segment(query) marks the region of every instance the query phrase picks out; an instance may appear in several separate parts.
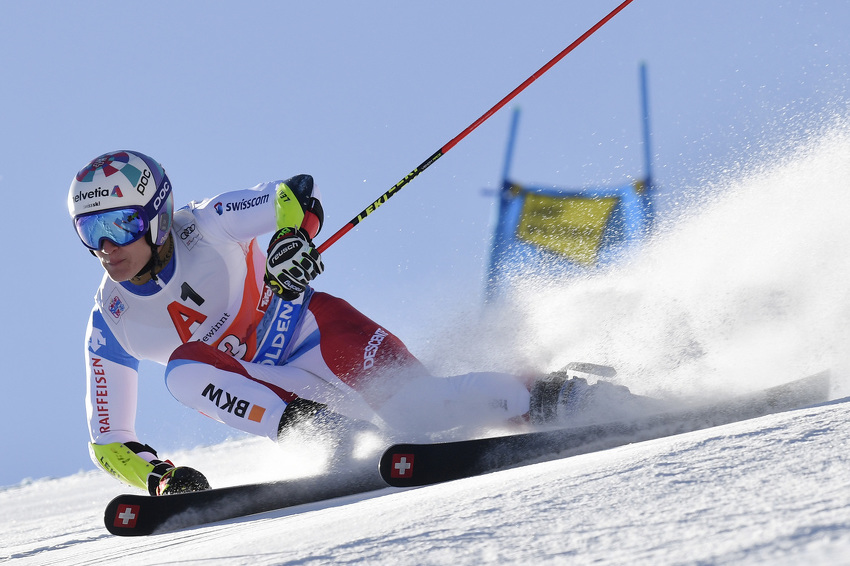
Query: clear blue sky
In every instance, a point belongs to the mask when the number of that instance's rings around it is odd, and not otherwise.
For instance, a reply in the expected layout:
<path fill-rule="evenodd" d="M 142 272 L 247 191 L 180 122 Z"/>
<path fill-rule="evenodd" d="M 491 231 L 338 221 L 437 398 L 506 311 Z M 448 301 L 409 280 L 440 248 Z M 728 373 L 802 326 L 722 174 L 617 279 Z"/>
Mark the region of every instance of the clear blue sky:
<path fill-rule="evenodd" d="M 325 197 L 326 229 L 324 239 L 459 132 L 618 4 L 617 0 L 591 2 L 482 0 L 437 2 L 154 2 L 136 3 L 50 1 L 6 3 L 0 9 L 0 184 L 7 206 L 0 227 L 6 245 L 1 293 L 4 298 L 2 448 L 6 463 L 0 470 L 0 486 L 89 468 L 84 410 L 83 332 L 102 269 L 77 240 L 67 216 L 66 195 L 72 177 L 89 159 L 112 149 L 136 149 L 157 158 L 168 171 L 178 203 L 305 172 L 315 176 Z M 679 2 L 672 0 L 636 0 L 629 7 L 325 254 L 326 271 L 316 287 L 343 297 L 406 339 L 413 350 L 424 349 L 444 314 L 480 300 L 494 202 L 481 189 L 498 187 L 511 107 L 523 108 L 512 171 L 517 181 L 569 186 L 619 182 L 642 175 L 637 66 L 648 63 L 655 171 L 668 208 L 703 187 L 717 174 L 733 174 L 846 107 L 850 48 L 850 4 L 841 0 Z M 143 440 L 163 450 L 221 440 L 229 430 L 180 406 L 164 389 L 160 367 L 144 364 L 138 429 Z"/>

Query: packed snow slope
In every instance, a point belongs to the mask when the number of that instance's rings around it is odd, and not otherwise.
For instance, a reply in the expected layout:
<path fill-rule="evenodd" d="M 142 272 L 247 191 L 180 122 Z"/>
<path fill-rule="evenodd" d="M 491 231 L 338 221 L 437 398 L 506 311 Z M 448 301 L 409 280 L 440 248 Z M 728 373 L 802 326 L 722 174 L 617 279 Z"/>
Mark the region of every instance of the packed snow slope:
<path fill-rule="evenodd" d="M 102 526 L 103 506 L 124 488 L 100 471 L 29 482 L 0 490 L 0 561 L 37 564 L 346 564 L 584 564 L 850 564 L 850 392 L 847 381 L 850 341 L 850 199 L 850 127 L 840 120 L 781 156 L 766 156 L 763 164 L 729 181 L 716 176 L 713 195 L 688 217 L 665 226 L 647 249 L 616 270 L 557 285 L 527 280 L 513 303 L 481 314 L 470 306 L 478 292 L 458 293 L 458 317 L 413 348 L 438 374 L 491 368 L 545 372 L 575 360 L 608 363 L 619 368 L 618 381 L 638 392 L 669 397 L 705 397 L 753 390 L 831 368 L 835 379 L 832 403 L 675 437 L 524 467 L 422 489 L 384 491 L 140 540 L 111 537 Z M 294 461 L 294 469 L 306 471 L 317 464 L 304 454 L 285 454 L 263 439 L 239 439 L 168 456 L 204 471 L 216 486 L 273 478 Z"/>
<path fill-rule="evenodd" d="M 3 559 L 25 564 L 340 564 L 447 565 L 470 564 L 850 564 L 850 454 L 850 402 L 846 400 L 689 434 L 413 490 L 387 490 L 144 539 L 109 536 L 102 526 L 103 505 L 121 489 L 101 473 L 92 472 L 8 489 L 0 494 Z M 247 440 L 183 455 L 214 471 L 221 459 L 240 454 L 246 461 L 261 462 L 268 457 L 267 443 Z M 240 475 L 217 473 L 216 482 L 238 481 Z"/>

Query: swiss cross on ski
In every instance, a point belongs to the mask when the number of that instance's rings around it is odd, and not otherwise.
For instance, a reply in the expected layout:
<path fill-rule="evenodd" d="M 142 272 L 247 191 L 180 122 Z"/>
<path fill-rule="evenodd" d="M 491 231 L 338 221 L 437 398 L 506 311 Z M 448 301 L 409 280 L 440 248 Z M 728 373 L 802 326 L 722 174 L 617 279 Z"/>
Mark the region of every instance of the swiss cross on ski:
<path fill-rule="evenodd" d="M 407 478 L 412 477 L 413 473 L 414 454 L 394 454 L 393 457 L 391 473 L 391 477 L 398 478 Z"/>
<path fill-rule="evenodd" d="M 140 508 L 138 505 L 120 505 L 115 517 L 114 525 L 117 527 L 130 528 L 135 528 Z"/>

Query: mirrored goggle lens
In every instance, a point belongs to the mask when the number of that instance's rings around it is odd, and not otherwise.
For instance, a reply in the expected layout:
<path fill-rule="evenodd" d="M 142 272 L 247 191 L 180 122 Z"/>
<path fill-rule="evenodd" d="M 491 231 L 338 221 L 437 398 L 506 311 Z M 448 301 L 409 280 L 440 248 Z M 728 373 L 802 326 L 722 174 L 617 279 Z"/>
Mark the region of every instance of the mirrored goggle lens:
<path fill-rule="evenodd" d="M 132 208 L 125 208 L 77 216 L 74 221 L 77 232 L 83 243 L 89 248 L 95 250 L 100 249 L 102 240 L 106 239 L 119 246 L 127 245 L 143 237 L 148 228 L 145 216 L 140 209 Z"/>

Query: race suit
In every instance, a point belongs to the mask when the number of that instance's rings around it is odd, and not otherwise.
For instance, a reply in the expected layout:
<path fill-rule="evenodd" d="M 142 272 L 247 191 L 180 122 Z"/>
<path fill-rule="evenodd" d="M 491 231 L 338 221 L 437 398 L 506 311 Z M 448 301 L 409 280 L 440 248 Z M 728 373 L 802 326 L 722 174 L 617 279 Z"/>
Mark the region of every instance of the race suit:
<path fill-rule="evenodd" d="M 135 430 L 139 361 L 145 359 L 166 365 L 166 385 L 176 400 L 238 430 L 275 439 L 285 406 L 299 396 L 327 405 L 334 412 L 397 430 L 440 430 L 462 425 L 504 421 L 528 412 L 528 389 L 512 376 L 480 372 L 451 378 L 433 378 L 397 337 L 338 298 L 309 288 L 295 301 L 280 300 L 264 283 L 265 257 L 255 238 L 277 229 L 274 208 L 276 181 L 222 194 L 175 211 L 171 233 L 175 246 L 170 261 L 153 279 L 141 285 L 114 282 L 105 275 L 96 294 L 86 335 L 87 409 L 93 461 L 120 479 L 144 488 L 146 464 L 158 457 L 153 449 L 139 442 Z M 285 181 L 313 192 L 297 196 L 319 198 L 317 189 L 303 182 Z M 124 470 L 126 460 L 138 468 L 135 473 Z"/>

